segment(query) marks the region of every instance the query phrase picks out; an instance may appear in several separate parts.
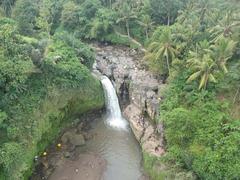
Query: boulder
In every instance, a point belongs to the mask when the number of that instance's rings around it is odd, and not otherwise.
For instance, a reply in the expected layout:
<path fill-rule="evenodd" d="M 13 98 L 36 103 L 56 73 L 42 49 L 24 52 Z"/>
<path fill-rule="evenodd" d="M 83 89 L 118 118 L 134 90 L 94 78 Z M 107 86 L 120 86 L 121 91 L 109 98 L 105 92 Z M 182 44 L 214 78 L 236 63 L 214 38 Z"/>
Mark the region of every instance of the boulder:
<path fill-rule="evenodd" d="M 78 132 L 81 132 L 84 126 L 83 122 L 82 122 L 78 124 L 77 129 Z"/>
<path fill-rule="evenodd" d="M 68 132 L 66 132 L 62 135 L 61 140 L 63 144 L 64 144 L 68 143 L 69 137 L 69 135 L 72 133 Z"/>
<path fill-rule="evenodd" d="M 66 158 L 70 158 L 71 157 L 71 153 L 69 152 L 64 152 L 64 157 Z"/>
<path fill-rule="evenodd" d="M 69 141 L 72 145 L 76 146 L 80 146 L 85 145 L 85 140 L 82 134 L 71 134 L 73 135 L 69 136 Z"/>
<path fill-rule="evenodd" d="M 85 140 L 83 135 L 81 134 L 77 134 L 74 132 L 66 132 L 66 134 L 65 132 L 61 138 L 61 140 L 64 144 L 69 143 L 70 143 L 74 146 L 80 146 L 85 144 Z"/>

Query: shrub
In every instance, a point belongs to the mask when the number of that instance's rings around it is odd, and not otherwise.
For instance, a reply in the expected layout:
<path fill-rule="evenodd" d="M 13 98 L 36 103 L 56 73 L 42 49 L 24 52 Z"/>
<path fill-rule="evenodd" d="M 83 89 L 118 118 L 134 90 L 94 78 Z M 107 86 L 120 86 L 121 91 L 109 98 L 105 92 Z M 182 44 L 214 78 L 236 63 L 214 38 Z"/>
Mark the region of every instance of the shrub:
<path fill-rule="evenodd" d="M 235 179 L 240 177 L 239 169 L 240 165 L 240 145 L 238 140 L 240 136 L 239 127 L 240 123 L 239 119 L 232 119 L 229 113 L 229 107 L 227 102 L 220 102 L 216 99 L 216 95 L 210 91 L 204 91 L 200 92 L 196 91 L 194 86 L 191 91 L 188 90 L 181 85 L 184 78 L 185 77 L 181 74 L 176 80 L 172 82 L 166 94 L 166 98 L 161 106 L 161 120 L 163 120 L 165 127 L 165 132 L 168 150 L 168 158 L 176 163 L 193 171 L 202 179 Z"/>
<path fill-rule="evenodd" d="M 13 13 L 14 19 L 17 21 L 19 30 L 21 34 L 26 35 L 31 35 L 35 33 L 36 17 L 37 17 L 39 12 L 38 5 L 38 1 L 36 0 L 18 0 L 20 1 L 16 1 L 16 4 Z"/>

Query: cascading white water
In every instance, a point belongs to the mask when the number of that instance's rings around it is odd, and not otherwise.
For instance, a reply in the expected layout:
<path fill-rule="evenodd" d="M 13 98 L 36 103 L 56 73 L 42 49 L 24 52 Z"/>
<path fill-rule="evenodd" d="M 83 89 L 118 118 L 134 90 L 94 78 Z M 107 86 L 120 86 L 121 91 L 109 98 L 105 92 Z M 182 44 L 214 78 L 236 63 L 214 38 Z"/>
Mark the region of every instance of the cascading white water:
<path fill-rule="evenodd" d="M 108 115 L 107 119 L 107 123 L 112 127 L 120 129 L 127 129 L 128 125 L 128 123 L 122 116 L 117 95 L 112 83 L 111 82 L 109 78 L 105 76 L 104 75 L 101 79 L 101 82 L 103 86 L 105 94 L 106 105 L 107 109 L 107 115 Z"/>

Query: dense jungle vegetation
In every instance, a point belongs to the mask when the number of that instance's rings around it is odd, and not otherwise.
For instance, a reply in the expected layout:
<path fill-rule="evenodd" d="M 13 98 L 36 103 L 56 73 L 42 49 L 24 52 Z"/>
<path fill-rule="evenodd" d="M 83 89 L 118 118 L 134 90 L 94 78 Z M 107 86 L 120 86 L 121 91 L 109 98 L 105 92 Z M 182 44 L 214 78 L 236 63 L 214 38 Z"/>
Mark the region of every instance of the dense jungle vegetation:
<path fill-rule="evenodd" d="M 167 155 L 162 159 L 145 157 L 145 163 L 146 169 L 154 179 L 161 179 L 163 174 L 154 168 L 156 164 L 163 161 L 192 172 L 200 179 L 240 179 L 240 11 L 240 0 L 234 0 L 65 0 L 0 0 L 0 11 L 0 179 L 12 180 L 27 179 L 31 173 L 34 156 L 40 153 L 50 142 L 54 140 L 61 129 L 68 124 L 74 115 L 93 109 L 103 107 L 103 95 L 100 83 L 91 76 L 90 71 L 95 58 L 94 53 L 87 43 L 91 40 L 127 46 L 144 51 L 145 55 L 144 59 L 145 65 L 168 84 L 163 102 L 161 104 L 159 117 L 154 121 L 164 124 Z"/>

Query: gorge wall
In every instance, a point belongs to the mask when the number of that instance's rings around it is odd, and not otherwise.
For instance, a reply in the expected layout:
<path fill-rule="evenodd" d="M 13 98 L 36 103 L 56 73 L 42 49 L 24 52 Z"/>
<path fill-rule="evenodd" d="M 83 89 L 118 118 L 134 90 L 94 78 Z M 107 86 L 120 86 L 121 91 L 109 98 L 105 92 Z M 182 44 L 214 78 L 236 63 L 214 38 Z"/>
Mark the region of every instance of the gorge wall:
<path fill-rule="evenodd" d="M 162 98 L 161 92 L 162 92 L 165 86 L 162 82 L 155 77 L 152 73 L 144 69 L 144 68 L 141 64 L 141 59 L 142 55 L 136 51 L 125 47 L 118 47 L 103 45 L 95 45 L 94 46 L 97 54 L 96 61 L 94 68 L 95 74 L 100 73 L 109 77 L 115 83 L 115 87 L 119 97 L 122 104 L 124 104 L 123 109 L 123 114 L 129 121 L 134 134 L 141 145 L 144 152 L 158 157 L 165 153 L 164 149 L 163 128 L 162 124 L 155 124 L 153 120 L 157 117 L 159 108 L 159 104 Z"/>

